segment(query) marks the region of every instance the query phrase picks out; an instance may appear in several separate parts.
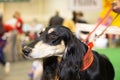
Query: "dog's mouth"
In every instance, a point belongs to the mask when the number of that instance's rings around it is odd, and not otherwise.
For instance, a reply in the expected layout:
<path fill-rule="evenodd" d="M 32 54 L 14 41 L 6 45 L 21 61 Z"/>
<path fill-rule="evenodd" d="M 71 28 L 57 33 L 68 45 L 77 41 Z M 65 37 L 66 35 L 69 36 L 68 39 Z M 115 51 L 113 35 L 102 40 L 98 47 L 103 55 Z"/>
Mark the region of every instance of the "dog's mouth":
<path fill-rule="evenodd" d="M 52 56 L 57 56 L 62 54 L 65 50 L 65 45 L 63 41 L 61 41 L 61 43 L 57 45 L 53 45 L 55 46 L 47 44 L 42 42 L 38 42 L 33 48 L 26 46 L 22 49 L 24 50 L 22 50 L 26 58 L 30 59 L 31 58 L 44 58 Z"/>
<path fill-rule="evenodd" d="M 23 56 L 26 60 L 27 59 L 32 60 L 33 59 L 32 56 L 28 56 L 30 55 L 26 56 L 24 53 Z"/>
<path fill-rule="evenodd" d="M 32 48 L 28 47 L 29 46 L 24 46 L 23 50 L 22 48 L 23 56 L 24 58 L 31 59 L 33 57 L 31 56 L 30 55 L 32 51 Z"/>

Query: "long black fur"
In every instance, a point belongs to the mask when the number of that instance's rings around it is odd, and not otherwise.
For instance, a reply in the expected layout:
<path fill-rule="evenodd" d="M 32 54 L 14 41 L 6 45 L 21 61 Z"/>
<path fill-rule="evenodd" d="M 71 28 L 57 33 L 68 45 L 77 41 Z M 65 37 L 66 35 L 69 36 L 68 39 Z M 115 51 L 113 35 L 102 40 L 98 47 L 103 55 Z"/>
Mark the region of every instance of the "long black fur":
<path fill-rule="evenodd" d="M 59 80 L 114 80 L 114 70 L 112 65 L 110 61 L 104 56 L 99 54 L 95 51 L 93 51 L 94 59 L 93 63 L 92 64 L 87 70 L 83 71 L 81 71 L 81 67 L 83 62 L 83 58 L 88 49 L 88 48 L 84 43 L 79 40 L 73 35 L 69 29 L 63 27 L 63 31 L 60 31 L 64 33 L 64 38 L 66 38 L 62 40 L 64 40 L 66 44 L 67 50 L 64 54 L 61 62 L 59 67 L 59 71 L 58 76 L 59 76 Z M 58 29 L 60 30 L 59 27 Z"/>
<path fill-rule="evenodd" d="M 108 58 L 106 56 L 102 55 L 95 51 L 92 51 L 94 56 L 94 60 L 91 66 L 87 69 L 83 71 L 81 71 L 82 64 L 83 62 L 83 58 L 85 55 L 88 49 L 88 46 L 75 37 L 71 31 L 67 28 L 63 26 L 50 26 L 52 27 L 48 27 L 41 35 L 39 39 L 34 41 L 29 47 L 34 48 L 34 46 L 37 42 L 41 40 L 45 43 L 49 45 L 55 46 L 61 43 L 61 41 L 64 41 L 66 49 L 63 53 L 62 59 L 59 65 L 58 74 L 58 80 L 114 80 L 114 69 L 112 64 Z M 50 78 L 46 77 L 46 75 L 49 76 L 48 72 L 49 73 L 56 73 L 57 70 L 56 69 L 57 67 L 56 62 L 58 65 L 57 61 L 53 60 L 52 63 L 48 60 L 46 59 L 44 63 L 43 62 L 45 71 L 43 77 L 45 77 L 48 79 L 42 79 L 45 80 L 50 80 Z M 27 56 L 30 51 L 28 47 L 27 49 L 29 50 L 23 50 L 24 54 Z M 52 28 L 56 29 L 53 32 L 49 34 L 48 31 Z M 51 57 L 51 59 L 49 58 L 51 61 L 52 59 Z M 54 64 L 55 62 L 55 66 Z M 50 67 L 51 65 L 52 67 Z M 26 53 L 28 54 L 25 54 Z M 53 66 L 52 65 L 53 63 Z M 56 70 L 53 70 L 54 69 Z"/>
<path fill-rule="evenodd" d="M 43 76 L 41 80 L 55 80 L 57 75 L 58 65 L 58 56 L 50 56 L 52 57 L 45 58 L 43 61 Z"/>

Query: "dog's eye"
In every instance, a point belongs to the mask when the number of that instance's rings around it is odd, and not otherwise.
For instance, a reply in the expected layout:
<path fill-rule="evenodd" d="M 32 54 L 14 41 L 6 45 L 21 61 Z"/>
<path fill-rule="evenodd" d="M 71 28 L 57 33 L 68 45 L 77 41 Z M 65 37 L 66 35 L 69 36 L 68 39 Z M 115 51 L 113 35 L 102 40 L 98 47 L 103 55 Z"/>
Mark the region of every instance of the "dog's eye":
<path fill-rule="evenodd" d="M 54 39 L 58 36 L 54 35 L 49 36 L 53 39 Z"/>
<path fill-rule="evenodd" d="M 56 32 L 53 32 L 49 34 L 48 37 L 49 39 L 53 39 L 57 38 L 57 34 L 54 33 Z"/>

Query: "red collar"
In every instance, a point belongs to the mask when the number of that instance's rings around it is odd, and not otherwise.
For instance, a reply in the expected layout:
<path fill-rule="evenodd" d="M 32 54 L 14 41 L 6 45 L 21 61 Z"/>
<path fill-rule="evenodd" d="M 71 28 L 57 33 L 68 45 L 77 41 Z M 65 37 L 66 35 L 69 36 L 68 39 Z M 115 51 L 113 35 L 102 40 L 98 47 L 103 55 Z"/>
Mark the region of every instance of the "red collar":
<path fill-rule="evenodd" d="M 91 49 L 93 46 L 93 44 L 91 43 L 88 44 L 88 49 L 83 59 L 82 68 L 81 66 L 81 71 L 83 71 L 89 68 L 91 65 L 94 59 L 94 57 Z"/>

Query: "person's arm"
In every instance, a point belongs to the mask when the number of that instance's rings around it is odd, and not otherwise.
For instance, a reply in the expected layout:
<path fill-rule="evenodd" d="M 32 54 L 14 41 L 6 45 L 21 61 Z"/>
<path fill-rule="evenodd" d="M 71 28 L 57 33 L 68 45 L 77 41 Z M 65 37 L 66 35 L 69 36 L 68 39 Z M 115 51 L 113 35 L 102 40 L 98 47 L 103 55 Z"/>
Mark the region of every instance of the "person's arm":
<path fill-rule="evenodd" d="M 119 13 L 120 13 L 120 0 L 116 0 L 112 3 L 112 7 L 114 8 L 112 8 L 114 12 Z"/>

